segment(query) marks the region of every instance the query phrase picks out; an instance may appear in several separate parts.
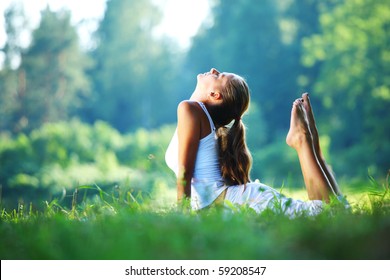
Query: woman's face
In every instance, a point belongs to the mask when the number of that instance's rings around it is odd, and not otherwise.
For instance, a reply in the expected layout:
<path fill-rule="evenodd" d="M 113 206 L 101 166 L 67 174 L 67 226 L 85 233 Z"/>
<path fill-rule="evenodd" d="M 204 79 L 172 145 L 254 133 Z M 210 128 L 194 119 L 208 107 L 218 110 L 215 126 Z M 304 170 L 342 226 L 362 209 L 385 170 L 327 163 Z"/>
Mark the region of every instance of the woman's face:
<path fill-rule="evenodd" d="M 198 74 L 197 77 L 197 89 L 206 94 L 218 92 L 221 92 L 221 89 L 223 89 L 227 82 L 230 78 L 234 77 L 234 74 L 228 73 L 223 72 L 223 73 L 220 72 L 214 68 L 210 68 L 212 69 L 208 72 L 202 74 Z"/>

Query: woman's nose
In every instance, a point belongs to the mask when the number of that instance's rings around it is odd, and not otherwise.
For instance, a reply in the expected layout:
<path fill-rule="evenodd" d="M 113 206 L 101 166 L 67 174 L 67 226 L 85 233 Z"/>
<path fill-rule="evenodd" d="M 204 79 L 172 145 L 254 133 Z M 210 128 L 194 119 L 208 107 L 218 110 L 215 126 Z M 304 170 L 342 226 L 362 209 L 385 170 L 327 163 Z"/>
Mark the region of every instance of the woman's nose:
<path fill-rule="evenodd" d="M 214 68 L 211 68 L 210 73 L 213 74 L 219 74 L 219 71 Z"/>

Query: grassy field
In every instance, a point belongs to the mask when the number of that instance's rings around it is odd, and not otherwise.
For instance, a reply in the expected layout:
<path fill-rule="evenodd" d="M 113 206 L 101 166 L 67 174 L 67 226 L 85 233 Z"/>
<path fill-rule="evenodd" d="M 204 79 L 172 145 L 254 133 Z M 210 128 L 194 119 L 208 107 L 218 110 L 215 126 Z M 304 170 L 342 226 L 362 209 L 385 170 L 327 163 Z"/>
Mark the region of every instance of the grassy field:
<path fill-rule="evenodd" d="M 291 219 L 269 212 L 265 212 L 259 215 L 244 207 L 237 209 L 233 213 L 217 209 L 211 209 L 198 213 L 183 209 L 179 210 L 171 204 L 158 202 L 150 198 L 134 197 L 130 192 L 115 196 L 95 187 L 96 196 L 90 199 L 75 200 L 67 207 L 56 201 L 47 202 L 44 210 L 37 211 L 27 205 L 21 205 L 13 211 L 1 211 L 0 234 L 2 241 L 0 247 L 0 256 L 2 260 L 13 259 L 52 259 L 59 260 L 78 259 L 106 260 L 131 259 L 258 259 L 313 259 L 317 260 L 330 259 L 390 259 L 390 197 L 388 184 L 373 189 L 356 192 L 346 192 L 352 207 L 352 211 L 346 211 L 336 205 L 327 209 L 317 217 L 302 217 Z M 290 192 L 283 190 L 294 197 L 303 197 L 303 192 Z"/>

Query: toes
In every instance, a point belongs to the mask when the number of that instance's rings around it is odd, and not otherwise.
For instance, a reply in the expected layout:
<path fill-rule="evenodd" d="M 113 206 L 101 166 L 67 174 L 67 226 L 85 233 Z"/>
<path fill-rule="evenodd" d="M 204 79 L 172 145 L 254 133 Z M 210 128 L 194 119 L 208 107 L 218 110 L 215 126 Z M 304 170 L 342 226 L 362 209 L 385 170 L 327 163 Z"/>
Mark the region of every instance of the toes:
<path fill-rule="evenodd" d="M 304 100 L 301 98 L 296 99 L 293 103 L 293 111 L 297 112 L 299 116 L 300 115 L 301 116 L 306 114 L 306 110 L 304 106 Z"/>
<path fill-rule="evenodd" d="M 303 101 L 303 99 L 301 98 L 296 99 L 293 103 L 293 105 L 297 105 L 296 106 L 302 103 Z"/>
<path fill-rule="evenodd" d="M 305 103 L 306 101 L 309 106 L 310 104 L 309 94 L 307 92 L 302 94 L 302 98 Z"/>
<path fill-rule="evenodd" d="M 298 108 L 300 112 L 304 113 L 305 111 L 305 109 L 303 105 L 303 100 L 300 99 L 298 102 L 297 107 Z"/>
<path fill-rule="evenodd" d="M 293 112 L 296 112 L 299 116 L 300 114 L 300 116 L 305 114 L 305 110 L 303 105 L 303 101 L 300 97 L 299 99 L 296 99 L 293 103 L 293 109 L 292 107 Z"/>

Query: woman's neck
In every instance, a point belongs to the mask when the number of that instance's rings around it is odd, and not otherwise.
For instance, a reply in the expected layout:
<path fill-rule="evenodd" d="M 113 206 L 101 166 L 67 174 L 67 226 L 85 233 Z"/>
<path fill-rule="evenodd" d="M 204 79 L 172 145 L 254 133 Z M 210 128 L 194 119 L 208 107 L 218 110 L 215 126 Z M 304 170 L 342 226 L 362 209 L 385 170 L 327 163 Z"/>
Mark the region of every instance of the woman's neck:
<path fill-rule="evenodd" d="M 197 90 L 195 90 L 192 94 L 190 98 L 191 101 L 196 101 L 204 103 L 207 103 L 208 99 L 207 101 L 207 94 L 204 94 L 204 93 Z"/>

